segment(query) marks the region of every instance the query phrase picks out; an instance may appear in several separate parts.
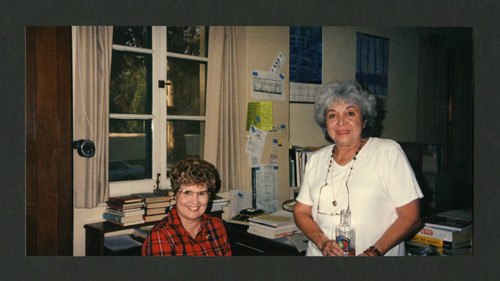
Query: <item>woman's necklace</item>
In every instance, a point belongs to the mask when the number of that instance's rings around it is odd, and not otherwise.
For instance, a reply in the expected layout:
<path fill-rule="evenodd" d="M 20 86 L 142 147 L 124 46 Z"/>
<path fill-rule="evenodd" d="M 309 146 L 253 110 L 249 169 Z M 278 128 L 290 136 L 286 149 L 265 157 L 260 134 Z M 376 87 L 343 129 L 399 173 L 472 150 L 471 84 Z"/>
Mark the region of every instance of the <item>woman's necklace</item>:
<path fill-rule="evenodd" d="M 361 142 L 353 158 L 352 159 L 352 163 L 350 168 L 348 177 L 346 181 L 346 189 L 347 187 L 347 182 L 349 179 L 351 172 L 353 168 L 354 161 L 357 160 L 357 156 L 359 152 L 364 144 L 364 138 L 362 138 Z M 336 146 L 335 143 L 332 149 L 332 153 L 331 156 L 327 173 L 327 177 L 329 173 L 333 162 L 334 156 L 336 152 Z M 334 207 L 337 206 L 338 202 L 337 203 L 336 197 L 340 191 L 340 185 L 336 195 L 332 186 L 332 189 L 333 199 L 332 203 Z M 345 179 L 345 173 L 344 175 L 343 179 L 344 177 Z M 349 190 L 346 191 L 349 193 Z M 332 173 L 332 177 L 333 179 L 333 175 Z M 333 181 L 332 179 L 332 183 L 333 185 Z M 347 170 L 346 173 L 347 175 Z"/>

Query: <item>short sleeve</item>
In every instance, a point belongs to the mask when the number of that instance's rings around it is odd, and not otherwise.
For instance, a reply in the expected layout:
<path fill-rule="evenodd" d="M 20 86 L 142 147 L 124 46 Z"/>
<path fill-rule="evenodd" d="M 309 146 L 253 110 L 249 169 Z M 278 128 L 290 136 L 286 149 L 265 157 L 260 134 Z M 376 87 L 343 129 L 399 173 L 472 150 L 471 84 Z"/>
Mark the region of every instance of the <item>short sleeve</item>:
<path fill-rule="evenodd" d="M 395 141 L 394 144 L 388 147 L 386 154 L 388 158 L 386 163 L 387 165 L 384 180 L 386 186 L 386 190 L 393 201 L 396 207 L 399 207 L 409 203 L 414 200 L 423 197 L 423 195 L 410 164 L 402 148 Z"/>
<path fill-rule="evenodd" d="M 307 205 L 312 206 L 314 205 L 314 201 L 312 197 L 312 193 L 311 189 L 313 185 L 313 183 L 316 179 L 317 175 L 316 176 L 315 170 L 318 166 L 317 162 L 320 161 L 323 150 L 320 150 L 311 155 L 309 160 L 306 165 L 299 193 L 296 200 L 303 204 Z"/>

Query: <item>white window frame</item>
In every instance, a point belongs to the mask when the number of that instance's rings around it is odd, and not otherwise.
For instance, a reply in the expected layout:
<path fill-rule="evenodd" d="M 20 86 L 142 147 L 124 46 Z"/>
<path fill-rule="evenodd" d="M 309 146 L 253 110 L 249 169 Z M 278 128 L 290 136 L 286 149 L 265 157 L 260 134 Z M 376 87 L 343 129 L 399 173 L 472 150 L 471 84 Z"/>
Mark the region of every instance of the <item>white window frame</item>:
<path fill-rule="evenodd" d="M 117 196 L 142 192 L 152 192 L 156 185 L 157 174 L 160 173 L 160 189 L 170 188 L 170 182 L 166 175 L 167 167 L 167 141 L 166 137 L 167 133 L 166 125 L 168 120 L 178 120 L 197 121 L 206 122 L 206 116 L 183 116 L 171 115 L 167 116 L 166 100 L 167 90 L 167 86 L 161 88 L 157 85 L 160 80 L 167 81 L 167 57 L 173 57 L 187 60 L 202 61 L 208 65 L 209 61 L 208 57 L 201 57 L 167 52 L 167 26 L 152 26 L 152 49 L 139 48 L 117 45 L 113 45 L 113 50 L 133 52 L 152 55 L 152 114 L 110 114 L 110 118 L 151 120 L 152 140 L 152 179 L 110 182 L 110 196 Z"/>

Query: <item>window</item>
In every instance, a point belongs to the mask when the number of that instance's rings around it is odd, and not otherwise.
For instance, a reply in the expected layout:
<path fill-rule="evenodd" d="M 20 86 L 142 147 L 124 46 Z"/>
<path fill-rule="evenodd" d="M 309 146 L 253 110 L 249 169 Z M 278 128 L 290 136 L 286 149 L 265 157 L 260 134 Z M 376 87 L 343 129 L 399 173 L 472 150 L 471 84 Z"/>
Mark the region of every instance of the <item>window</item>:
<path fill-rule="evenodd" d="M 203 151 L 205 127 L 206 75 L 208 60 L 208 28 L 196 26 L 158 27 L 114 27 L 113 38 L 113 47 L 110 88 L 109 165 L 110 196 L 139 192 L 151 191 L 159 178 L 161 188 L 167 188 L 169 184 L 167 180 L 169 168 L 176 162 L 190 156 L 203 157 Z"/>

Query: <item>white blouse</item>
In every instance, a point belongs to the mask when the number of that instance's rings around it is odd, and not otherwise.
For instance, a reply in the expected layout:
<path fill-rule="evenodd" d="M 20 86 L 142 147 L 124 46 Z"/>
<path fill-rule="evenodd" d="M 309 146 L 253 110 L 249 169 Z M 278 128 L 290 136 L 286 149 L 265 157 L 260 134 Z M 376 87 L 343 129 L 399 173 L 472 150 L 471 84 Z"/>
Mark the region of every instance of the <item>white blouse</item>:
<path fill-rule="evenodd" d="M 347 209 L 349 199 L 349 207 L 351 211 L 351 223 L 356 229 L 355 249 L 357 256 L 377 241 L 397 218 L 396 208 L 407 204 L 414 200 L 423 196 L 411 167 L 404 153 L 399 144 L 392 140 L 370 137 L 357 156 L 357 160 L 352 160 L 344 166 L 339 166 L 334 160 L 327 179 L 328 185 L 322 189 L 320 201 L 318 201 L 320 188 L 324 185 L 333 145 L 329 145 L 314 153 L 311 157 L 306 166 L 304 178 L 297 200 L 306 205 L 312 206 L 312 216 L 315 221 L 329 239 L 335 239 L 335 228 L 340 220 L 340 215 L 329 216 L 317 213 L 317 206 L 320 202 L 320 212 L 339 214 L 341 209 Z M 393 256 L 406 255 L 403 241 L 388 251 L 384 256 Z M 321 252 L 311 240 L 305 255 L 322 256 Z M 349 196 L 347 191 L 346 182 L 348 177 Z M 337 206 L 333 206 L 332 201 L 338 201 Z M 349 170 L 352 165 L 353 169 L 349 177 Z"/>

